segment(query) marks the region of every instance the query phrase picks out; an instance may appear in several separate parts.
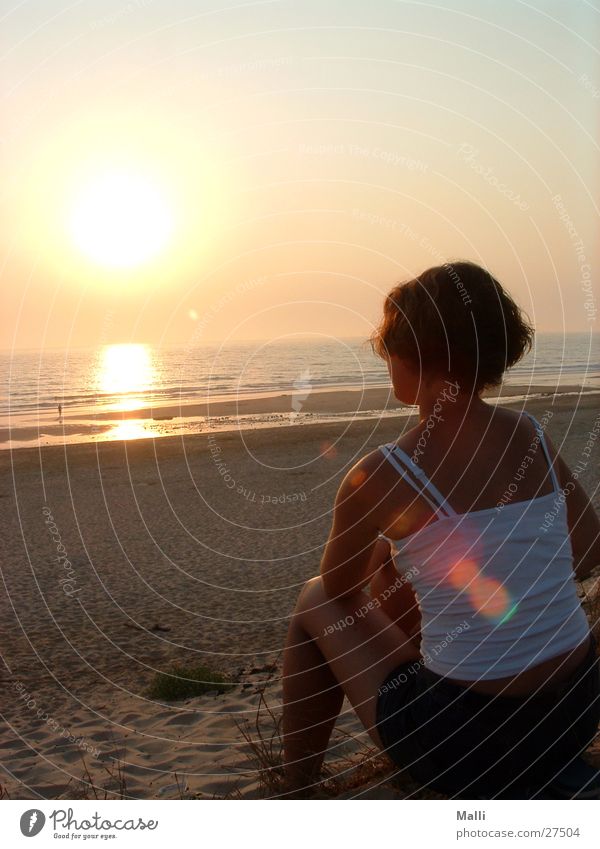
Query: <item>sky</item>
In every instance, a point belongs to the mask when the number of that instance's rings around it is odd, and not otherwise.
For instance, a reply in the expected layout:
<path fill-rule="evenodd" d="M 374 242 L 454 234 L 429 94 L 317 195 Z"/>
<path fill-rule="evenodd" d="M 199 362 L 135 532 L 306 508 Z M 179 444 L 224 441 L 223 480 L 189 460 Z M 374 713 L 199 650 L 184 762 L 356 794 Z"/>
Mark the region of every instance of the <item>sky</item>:
<path fill-rule="evenodd" d="M 600 3 L 575 0 L 408 2 L 385 0 L 265 0 L 258 2 L 187 0 L 82 0 L 74 2 L 0 0 L 0 252 L 2 259 L 2 348 L 74 347 L 133 342 L 169 346 L 228 340 L 287 338 L 311 334 L 334 338 L 369 335 L 390 287 L 431 265 L 466 257 L 487 266 L 524 307 L 539 331 L 592 331 L 597 327 L 600 74 Z"/>

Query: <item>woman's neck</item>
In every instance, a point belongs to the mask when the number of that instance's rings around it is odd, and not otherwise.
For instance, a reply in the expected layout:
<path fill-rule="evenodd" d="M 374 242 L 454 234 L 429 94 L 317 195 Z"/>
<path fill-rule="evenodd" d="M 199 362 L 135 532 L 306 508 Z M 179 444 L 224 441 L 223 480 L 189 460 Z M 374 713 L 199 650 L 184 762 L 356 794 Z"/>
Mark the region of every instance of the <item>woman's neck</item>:
<path fill-rule="evenodd" d="M 479 411 L 488 406 L 481 398 L 478 393 L 469 393 L 461 391 L 459 385 L 455 382 L 445 380 L 437 382 L 419 399 L 419 415 L 420 421 L 430 420 L 438 422 L 462 421 L 470 413 Z"/>

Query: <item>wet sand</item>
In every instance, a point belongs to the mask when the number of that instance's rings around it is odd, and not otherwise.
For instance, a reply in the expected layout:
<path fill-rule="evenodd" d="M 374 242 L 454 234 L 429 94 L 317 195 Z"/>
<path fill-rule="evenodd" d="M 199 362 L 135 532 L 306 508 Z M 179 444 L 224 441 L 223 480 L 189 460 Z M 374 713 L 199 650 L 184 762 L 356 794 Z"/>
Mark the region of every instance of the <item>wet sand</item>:
<path fill-rule="evenodd" d="M 349 420 L 356 417 L 375 418 L 381 415 L 409 415 L 413 409 L 397 401 L 389 386 L 360 388 L 315 389 L 301 399 L 289 393 L 234 398 L 216 398 L 153 406 L 137 406 L 119 411 L 96 408 L 72 411 L 66 407 L 60 420 L 54 411 L 41 414 L 36 418 L 14 415 L 9 423 L 0 424 L 0 448 L 19 448 L 37 444 L 46 445 L 92 441 L 107 441 L 128 438 L 151 438 L 263 427 L 298 425 L 320 421 Z M 546 385 L 506 384 L 485 394 L 490 398 L 551 397 L 555 394 L 566 395 L 594 392 L 600 392 L 600 388 L 588 387 L 584 389 L 574 384 L 567 384 L 556 387 Z"/>

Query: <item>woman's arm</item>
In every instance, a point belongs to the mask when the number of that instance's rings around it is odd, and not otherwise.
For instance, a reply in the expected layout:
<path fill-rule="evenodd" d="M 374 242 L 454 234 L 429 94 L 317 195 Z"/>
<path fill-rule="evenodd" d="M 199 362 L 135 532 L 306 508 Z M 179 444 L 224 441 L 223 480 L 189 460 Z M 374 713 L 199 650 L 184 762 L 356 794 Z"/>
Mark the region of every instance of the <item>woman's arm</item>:
<path fill-rule="evenodd" d="M 321 574 L 326 593 L 331 597 L 339 597 L 351 595 L 361 590 L 390 555 L 390 547 L 388 542 L 377 537 L 379 532 L 376 516 L 377 499 L 375 495 L 370 458 L 365 458 L 348 473 L 340 486 L 335 500 L 332 526 L 321 564 Z"/>
<path fill-rule="evenodd" d="M 591 502 L 583 488 L 552 444 L 550 440 L 546 437 L 551 456 L 555 459 L 558 478 L 564 493 L 567 510 L 567 519 L 574 560 L 574 570 L 576 578 L 581 581 L 589 576 L 592 569 L 600 564 L 600 520 Z"/>

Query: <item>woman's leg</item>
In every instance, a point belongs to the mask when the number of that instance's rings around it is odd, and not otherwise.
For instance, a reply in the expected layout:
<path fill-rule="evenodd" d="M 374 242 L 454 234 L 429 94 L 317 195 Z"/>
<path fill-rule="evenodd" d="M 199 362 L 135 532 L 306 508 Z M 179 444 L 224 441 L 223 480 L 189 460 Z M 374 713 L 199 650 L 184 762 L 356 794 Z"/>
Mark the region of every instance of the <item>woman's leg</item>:
<path fill-rule="evenodd" d="M 410 583 L 400 575 L 396 569 L 392 560 L 388 559 L 374 575 L 370 585 L 370 591 L 372 598 L 376 599 L 384 612 L 400 627 L 403 632 L 410 636 L 418 649 L 420 645 L 421 616 L 413 589 Z"/>
<path fill-rule="evenodd" d="M 420 659 L 419 653 L 409 638 L 365 592 L 338 599 L 331 599 L 326 595 L 320 578 L 314 578 L 304 585 L 291 621 L 284 654 L 283 707 L 284 756 L 288 789 L 307 788 L 317 780 L 332 730 L 346 695 L 370 736 L 378 746 L 382 746 L 376 727 L 376 706 L 378 691 L 386 677 L 400 664 Z"/>

